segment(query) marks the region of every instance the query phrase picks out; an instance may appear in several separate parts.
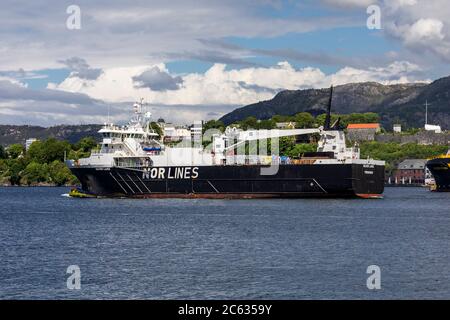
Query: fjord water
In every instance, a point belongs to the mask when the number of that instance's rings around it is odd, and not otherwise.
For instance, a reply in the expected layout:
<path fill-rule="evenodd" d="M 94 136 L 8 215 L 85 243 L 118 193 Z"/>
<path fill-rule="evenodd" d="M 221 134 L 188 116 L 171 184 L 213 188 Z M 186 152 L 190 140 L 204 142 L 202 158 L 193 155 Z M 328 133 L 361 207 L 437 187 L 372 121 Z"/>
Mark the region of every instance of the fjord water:
<path fill-rule="evenodd" d="M 450 193 L 432 193 L 422 188 L 387 188 L 383 200 L 294 199 L 290 200 L 198 200 L 164 199 L 135 200 L 127 199 L 75 199 L 62 196 L 69 188 L 0 188 L 0 299 L 113 299 L 117 298 L 134 299 L 312 299 L 450 298 Z M 368 265 L 378 265 L 381 269 L 381 290 L 368 290 L 366 285 Z M 69 290 L 66 286 L 68 265 L 79 265 L 81 272 L 81 290 Z"/>

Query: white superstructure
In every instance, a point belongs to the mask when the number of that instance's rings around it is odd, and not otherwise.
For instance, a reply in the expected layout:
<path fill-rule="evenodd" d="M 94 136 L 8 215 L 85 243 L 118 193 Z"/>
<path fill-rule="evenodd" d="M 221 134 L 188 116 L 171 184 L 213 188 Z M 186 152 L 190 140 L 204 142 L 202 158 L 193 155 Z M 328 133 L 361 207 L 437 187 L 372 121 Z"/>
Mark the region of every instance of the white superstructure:
<path fill-rule="evenodd" d="M 79 166 L 102 167 L 143 167 L 156 166 L 160 167 L 169 166 L 205 166 L 220 165 L 269 164 L 277 160 L 278 152 L 277 142 L 280 137 L 314 134 L 320 135 L 317 152 L 331 154 L 332 157 L 316 159 L 316 163 L 356 163 L 385 164 L 381 161 L 369 160 L 361 160 L 357 144 L 350 148 L 346 147 L 345 133 L 341 130 L 326 130 L 322 127 L 310 129 L 264 130 L 249 130 L 245 131 L 228 127 L 225 132 L 212 134 L 212 144 L 205 148 L 196 140 L 192 147 L 190 141 L 187 148 L 183 141 L 179 145 L 171 146 L 165 145 L 161 142 L 163 137 L 159 137 L 157 133 L 150 128 L 150 122 L 151 114 L 143 110 L 144 107 L 142 101 L 134 104 L 134 117 L 127 126 L 118 126 L 106 123 L 99 132 L 103 138 L 100 149 L 93 152 L 90 157 L 75 161 L 72 165 Z M 245 155 L 245 145 L 270 140 L 272 153 L 268 154 L 264 148 L 259 148 L 259 152 L 253 155 Z M 195 135 L 201 137 L 200 126 L 196 125 Z M 243 150 L 242 154 L 239 150 Z"/>

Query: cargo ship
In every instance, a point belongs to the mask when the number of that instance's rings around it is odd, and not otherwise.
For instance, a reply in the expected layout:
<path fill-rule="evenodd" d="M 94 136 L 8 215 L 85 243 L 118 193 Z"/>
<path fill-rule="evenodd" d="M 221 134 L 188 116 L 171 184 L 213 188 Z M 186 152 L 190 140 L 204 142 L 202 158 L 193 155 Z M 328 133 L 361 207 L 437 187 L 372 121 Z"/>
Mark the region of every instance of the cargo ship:
<path fill-rule="evenodd" d="M 312 197 L 346 197 L 381 198 L 384 188 L 385 162 L 371 159 L 360 159 L 360 152 L 357 144 L 347 148 L 345 134 L 338 121 L 331 125 L 332 87 L 331 89 L 325 123 L 323 127 L 307 129 L 265 130 L 241 130 L 235 127 L 229 127 L 223 132 L 210 133 L 210 145 L 204 147 L 202 142 L 190 141 L 176 145 L 164 144 L 158 134 L 149 127 L 151 114 L 145 111 L 142 101 L 134 104 L 134 116 L 128 125 L 120 127 L 112 124 L 107 124 L 99 131 L 103 139 L 99 150 L 91 153 L 90 157 L 77 160 L 68 160 L 67 165 L 81 183 L 81 187 L 73 194 L 108 197 L 157 198 L 289 198 Z M 313 134 L 319 137 L 317 152 L 304 153 L 293 159 L 278 154 L 277 146 L 279 138 Z M 255 154 L 246 154 L 245 150 L 250 150 L 250 145 L 257 146 Z M 269 152 L 263 147 L 270 144 L 271 148 Z"/>
<path fill-rule="evenodd" d="M 445 156 L 443 155 L 428 161 L 426 164 L 426 166 L 433 176 L 434 177 L 435 185 L 430 189 L 438 192 L 450 192 L 450 149 Z"/>

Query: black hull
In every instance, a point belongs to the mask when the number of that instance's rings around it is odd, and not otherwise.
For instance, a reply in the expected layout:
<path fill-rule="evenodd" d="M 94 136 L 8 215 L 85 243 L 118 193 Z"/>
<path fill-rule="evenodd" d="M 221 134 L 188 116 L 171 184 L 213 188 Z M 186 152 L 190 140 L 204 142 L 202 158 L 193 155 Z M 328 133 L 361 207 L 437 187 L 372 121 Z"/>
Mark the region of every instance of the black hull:
<path fill-rule="evenodd" d="M 214 166 L 154 168 L 149 172 L 144 169 L 124 168 L 71 167 L 72 171 L 80 181 L 84 192 L 98 196 L 115 197 L 160 198 L 288 198 L 311 197 L 354 197 L 375 198 L 380 197 L 384 189 L 384 166 L 380 166 L 356 164 L 325 164 L 321 165 L 280 165 L 276 175 L 261 175 L 261 170 L 264 166 L 255 165 L 239 166 Z"/>
<path fill-rule="evenodd" d="M 434 178 L 436 183 L 436 187 L 435 191 L 442 192 L 450 192 L 450 158 L 437 158 L 432 160 L 428 161 L 426 165 L 432 174 Z"/>

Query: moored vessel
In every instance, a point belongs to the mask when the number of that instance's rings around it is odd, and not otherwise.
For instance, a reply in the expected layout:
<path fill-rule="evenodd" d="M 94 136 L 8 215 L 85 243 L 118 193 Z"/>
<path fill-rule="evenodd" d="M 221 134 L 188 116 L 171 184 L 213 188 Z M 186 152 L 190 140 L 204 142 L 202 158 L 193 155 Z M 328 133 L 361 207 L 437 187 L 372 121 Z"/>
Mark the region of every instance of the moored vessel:
<path fill-rule="evenodd" d="M 384 189 L 384 162 L 371 159 L 361 159 L 358 144 L 347 149 L 344 131 L 339 127 L 339 121 L 330 126 L 332 94 L 331 90 L 325 125 L 321 128 L 278 130 L 242 130 L 228 127 L 224 133 L 218 132 L 210 133 L 212 143 L 204 148 L 201 141 L 189 141 L 189 145 L 183 144 L 174 146 L 164 145 L 157 133 L 149 128 L 151 114 L 144 112 L 142 102 L 134 104 L 135 116 L 127 126 L 119 127 L 108 123 L 98 132 L 103 136 L 100 151 L 94 152 L 88 158 L 67 161 L 68 166 L 81 182 L 81 190 L 90 195 L 113 197 L 157 198 L 269 198 L 314 197 L 350 197 L 377 198 L 381 197 Z M 278 154 L 278 138 L 312 134 L 320 136 L 316 152 L 302 154 L 296 159 L 290 159 Z M 245 153 L 248 149 L 259 150 L 254 154 Z M 263 147 L 268 145 L 270 140 L 270 152 Z"/>
<path fill-rule="evenodd" d="M 427 162 L 426 166 L 433 176 L 434 177 L 435 185 L 431 189 L 432 191 L 443 192 L 450 192 L 450 149 L 446 155 L 442 155 L 436 158 L 432 159 Z"/>

